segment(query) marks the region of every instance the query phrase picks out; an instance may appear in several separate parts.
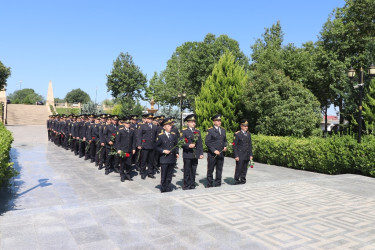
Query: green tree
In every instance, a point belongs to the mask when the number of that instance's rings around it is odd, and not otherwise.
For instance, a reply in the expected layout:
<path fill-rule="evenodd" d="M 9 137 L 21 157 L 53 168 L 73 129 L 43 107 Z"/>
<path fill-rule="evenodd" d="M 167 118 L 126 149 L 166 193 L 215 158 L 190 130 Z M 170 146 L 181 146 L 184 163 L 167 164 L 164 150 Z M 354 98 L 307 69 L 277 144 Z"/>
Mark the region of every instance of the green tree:
<path fill-rule="evenodd" d="M 357 69 L 369 66 L 371 62 L 365 56 L 369 43 L 374 43 L 375 35 L 375 1 L 370 0 L 346 0 L 345 5 L 341 8 L 336 8 L 329 17 L 327 21 L 324 25 L 320 34 L 319 41 L 319 45 L 325 53 L 325 58 L 323 57 L 322 68 L 326 68 L 327 72 L 325 80 L 332 83 L 332 88 L 335 92 L 335 105 L 339 107 L 340 113 L 340 123 L 343 123 L 344 119 L 348 119 L 350 121 L 357 109 L 358 90 L 354 90 L 351 83 L 346 76 L 347 69 L 351 66 Z M 368 87 L 368 80 L 366 83 Z"/>
<path fill-rule="evenodd" d="M 247 117 L 250 119 L 250 130 L 269 135 L 282 135 L 309 136 L 319 124 L 321 115 L 321 105 L 311 91 L 304 86 L 309 87 L 316 91 L 317 95 L 321 94 L 323 90 L 319 90 L 320 82 L 316 82 L 319 78 L 319 72 L 314 72 L 315 64 L 316 52 L 313 43 L 306 43 L 303 48 L 297 48 L 292 44 L 283 47 L 283 34 L 280 23 L 278 22 L 270 28 L 267 28 L 262 36 L 262 39 L 258 39 L 252 47 L 253 53 L 251 57 L 253 61 L 251 65 L 250 82 L 244 92 L 243 101 Z M 313 66 L 313 70 L 308 68 Z"/>
<path fill-rule="evenodd" d="M 8 95 L 9 100 L 14 104 L 34 104 L 39 101 L 44 101 L 44 97 L 36 93 L 33 89 L 26 88 L 24 89 L 16 91 Z"/>
<path fill-rule="evenodd" d="M 6 67 L 0 60 L 0 90 L 2 90 L 7 84 L 7 80 L 9 76 L 10 78 L 11 72 L 11 71 L 10 67 Z"/>
<path fill-rule="evenodd" d="M 121 53 L 113 63 L 113 68 L 110 73 L 107 77 L 107 82 L 106 84 L 108 89 L 111 93 L 122 106 L 121 115 L 130 115 L 134 110 L 138 112 L 141 107 L 137 99 L 143 99 L 143 92 L 145 92 L 147 79 L 145 75 L 141 72 L 140 67 L 135 64 L 131 55 L 127 53 Z"/>
<path fill-rule="evenodd" d="M 252 75 L 249 86 L 247 87 L 243 98 L 246 111 L 244 112 L 250 121 L 250 127 L 252 131 L 267 135 L 290 136 L 290 135 L 302 137 L 306 137 L 312 135 L 314 131 L 319 125 L 321 119 L 320 106 L 318 101 L 313 94 L 299 83 L 294 82 L 280 70 L 273 69 L 267 72 L 255 71 Z"/>
<path fill-rule="evenodd" d="M 81 104 L 89 103 L 91 100 L 90 96 L 85 92 L 79 88 L 78 89 L 74 89 L 67 93 L 65 97 L 65 101 L 69 103 L 83 103 Z"/>
<path fill-rule="evenodd" d="M 205 82 L 207 78 L 212 72 L 214 66 L 225 52 L 227 50 L 231 51 L 239 65 L 243 66 L 245 70 L 248 68 L 248 59 L 240 49 L 237 41 L 228 37 L 227 35 L 221 35 L 216 38 L 214 34 L 207 34 L 202 42 L 187 42 L 176 48 L 176 50 L 168 61 L 166 69 L 162 73 L 162 78 L 165 83 L 164 88 L 155 91 L 164 91 L 164 89 L 168 89 L 170 95 L 166 97 L 162 95 L 165 99 L 165 100 L 173 105 L 177 105 L 179 102 L 178 94 L 182 92 L 186 92 L 186 106 L 189 108 L 194 108 L 195 97 L 199 94 L 202 86 Z"/>
<path fill-rule="evenodd" d="M 196 107 L 195 111 L 198 117 L 198 124 L 201 129 L 205 130 L 212 125 L 211 117 L 219 112 L 222 116 L 222 126 L 230 131 L 234 131 L 238 129 L 239 119 L 241 119 L 242 114 L 241 109 L 241 94 L 247 81 L 247 75 L 243 66 L 241 66 L 234 55 L 230 51 L 226 51 L 222 56 L 214 67 L 211 74 L 203 85 L 200 94 L 197 96 L 195 101 Z"/>
<path fill-rule="evenodd" d="M 102 114 L 104 113 L 102 107 L 98 108 L 96 104 L 94 102 L 90 101 L 90 102 L 83 104 L 81 110 L 81 114 L 93 114 L 97 115 Z"/>
<path fill-rule="evenodd" d="M 133 58 L 130 54 L 121 52 L 117 59 L 113 63 L 113 68 L 110 73 L 107 77 L 107 82 L 106 84 L 108 89 L 111 93 L 113 97 L 120 99 L 143 99 L 142 93 L 145 89 L 147 80 L 146 76 L 142 73 L 139 67 L 133 62 Z"/>
<path fill-rule="evenodd" d="M 65 103 L 65 100 L 57 97 L 55 99 L 54 97 L 54 102 L 57 103 Z"/>
<path fill-rule="evenodd" d="M 373 127 L 375 124 L 375 80 L 373 79 L 370 83 L 369 90 L 368 88 L 368 92 L 366 95 L 366 100 L 363 104 L 363 116 L 366 126 L 367 129 L 369 129 L 373 130 Z M 372 131 L 372 132 L 373 133 L 375 131 Z"/>

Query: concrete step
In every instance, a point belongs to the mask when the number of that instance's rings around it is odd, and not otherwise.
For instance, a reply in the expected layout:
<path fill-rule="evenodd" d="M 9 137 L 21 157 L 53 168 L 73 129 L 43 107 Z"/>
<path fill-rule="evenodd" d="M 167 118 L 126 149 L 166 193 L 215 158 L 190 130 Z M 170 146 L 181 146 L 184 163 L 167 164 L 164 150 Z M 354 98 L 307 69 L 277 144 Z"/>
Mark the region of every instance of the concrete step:
<path fill-rule="evenodd" d="M 48 107 L 44 105 L 34 105 L 14 104 L 9 104 L 7 107 L 7 124 L 10 125 L 43 125 L 45 124 L 49 114 Z"/>

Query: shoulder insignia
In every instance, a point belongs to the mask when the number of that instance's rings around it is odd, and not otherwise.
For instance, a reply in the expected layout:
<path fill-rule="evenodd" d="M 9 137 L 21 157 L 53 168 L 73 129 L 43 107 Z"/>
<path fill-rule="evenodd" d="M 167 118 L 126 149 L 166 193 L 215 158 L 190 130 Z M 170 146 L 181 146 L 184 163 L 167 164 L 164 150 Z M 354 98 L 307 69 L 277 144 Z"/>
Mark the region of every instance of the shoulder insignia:
<path fill-rule="evenodd" d="M 213 128 L 214 127 L 210 127 L 206 130 L 209 130 Z"/>
<path fill-rule="evenodd" d="M 177 134 L 175 132 L 171 132 L 171 134 Z"/>
<path fill-rule="evenodd" d="M 181 133 L 180 131 L 180 137 L 184 136 L 183 135 L 182 131 Z"/>
<path fill-rule="evenodd" d="M 117 136 L 119 133 L 120 132 L 117 132 Z"/>
<path fill-rule="evenodd" d="M 123 130 L 125 128 L 119 128 L 119 130 Z"/>
<path fill-rule="evenodd" d="M 130 130 L 134 130 L 133 126 L 132 128 L 131 126 Z"/>
<path fill-rule="evenodd" d="M 200 130 L 196 128 L 195 130 L 198 131 Z"/>
<path fill-rule="evenodd" d="M 165 134 L 163 133 L 165 132 L 161 132 L 161 133 L 158 134 L 160 135 Z"/>
<path fill-rule="evenodd" d="M 241 131 L 237 131 L 237 132 L 234 133 L 236 134 L 241 133 L 239 132 Z"/>
<path fill-rule="evenodd" d="M 184 128 L 181 130 L 186 130 L 188 128 Z"/>

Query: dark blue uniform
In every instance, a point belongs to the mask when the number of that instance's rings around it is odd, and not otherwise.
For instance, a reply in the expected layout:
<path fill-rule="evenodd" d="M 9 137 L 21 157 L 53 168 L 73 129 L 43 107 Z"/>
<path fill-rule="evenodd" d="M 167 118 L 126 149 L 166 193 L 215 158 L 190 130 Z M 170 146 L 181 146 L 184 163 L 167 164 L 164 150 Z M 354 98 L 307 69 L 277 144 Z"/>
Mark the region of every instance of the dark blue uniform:
<path fill-rule="evenodd" d="M 184 173 L 184 182 L 183 189 L 195 189 L 195 179 L 199 156 L 203 155 L 203 148 L 201 136 L 199 129 L 187 128 L 182 130 L 181 137 L 186 143 L 182 145 L 183 151 Z M 195 148 L 189 148 L 189 144 L 196 144 Z"/>
<path fill-rule="evenodd" d="M 171 184 L 176 158 L 176 154 L 180 153 L 178 147 L 176 147 L 178 140 L 178 136 L 173 131 L 167 136 L 167 132 L 159 133 L 157 140 L 156 149 L 160 154 L 161 177 L 161 192 L 168 192 L 172 191 Z M 166 150 L 172 151 L 168 155 L 162 152 Z"/>
<path fill-rule="evenodd" d="M 227 146 L 227 142 L 225 129 L 221 127 L 218 128 L 212 127 L 208 129 L 207 134 L 205 141 L 208 151 L 207 155 L 208 155 L 207 179 L 207 187 L 213 187 L 213 172 L 216 168 L 215 186 L 221 186 L 222 172 L 224 160 L 224 154 L 223 149 Z M 217 157 L 214 153 L 215 149 L 221 152 Z"/>
<path fill-rule="evenodd" d="M 118 129 L 117 136 L 116 135 L 115 145 L 116 149 L 128 154 L 128 157 L 119 157 L 120 165 L 120 171 L 121 181 L 127 180 L 131 180 L 131 176 L 130 175 L 132 160 L 133 152 L 136 148 L 135 134 L 136 134 L 134 129 L 132 128 L 127 129 L 126 127 L 122 127 Z"/>
<path fill-rule="evenodd" d="M 239 161 L 236 161 L 236 166 L 234 178 L 235 184 L 245 184 L 246 182 L 247 166 L 250 160 L 250 156 L 253 156 L 252 149 L 252 145 L 251 136 L 250 132 L 239 131 L 235 133 L 234 145 L 233 146 L 234 156 L 235 158 L 239 157 Z"/>
<path fill-rule="evenodd" d="M 141 152 L 141 157 L 140 172 L 142 179 L 145 179 L 146 175 L 147 175 L 152 178 L 154 177 L 153 174 L 152 168 L 154 159 L 154 150 L 156 145 L 157 127 L 157 126 L 150 124 L 141 124 L 138 130 L 137 137 L 137 147 L 141 146 L 142 147 Z M 146 170 L 146 166 L 147 164 L 147 168 Z"/>

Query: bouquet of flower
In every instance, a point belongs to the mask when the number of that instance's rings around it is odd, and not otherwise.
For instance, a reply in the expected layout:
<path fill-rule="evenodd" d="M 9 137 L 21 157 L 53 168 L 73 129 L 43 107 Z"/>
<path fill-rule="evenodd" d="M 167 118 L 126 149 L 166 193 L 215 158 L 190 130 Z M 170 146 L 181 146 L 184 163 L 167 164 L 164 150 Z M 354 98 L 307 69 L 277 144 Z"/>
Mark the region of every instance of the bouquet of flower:
<path fill-rule="evenodd" d="M 186 143 L 187 139 L 186 137 L 184 142 L 184 140 L 178 140 L 177 144 L 168 151 L 171 151 L 177 147 L 178 148 L 180 148 Z M 164 154 L 164 156 L 167 156 L 167 154 Z"/>
<path fill-rule="evenodd" d="M 85 148 L 85 152 L 88 153 L 90 149 L 90 143 L 87 143 L 86 147 Z"/>
<path fill-rule="evenodd" d="M 100 157 L 102 149 L 104 148 L 102 147 L 101 147 L 96 154 L 100 155 L 98 156 Z"/>
<path fill-rule="evenodd" d="M 118 155 L 122 158 L 129 158 L 130 156 L 130 154 L 128 153 L 122 152 Z"/>
<path fill-rule="evenodd" d="M 234 141 L 232 144 L 229 144 L 225 147 L 227 147 L 227 150 L 231 150 L 232 151 L 233 150 L 233 146 L 235 145 Z M 215 158 L 222 153 L 224 149 L 220 151 L 220 154 L 216 155 L 215 155 L 214 159 Z"/>
<path fill-rule="evenodd" d="M 250 168 L 248 167 L 253 168 L 254 166 L 254 161 L 252 160 L 250 160 L 248 165 L 247 168 Z"/>
<path fill-rule="evenodd" d="M 116 134 L 114 133 L 112 133 L 110 140 L 110 141 L 114 142 L 116 137 Z"/>
<path fill-rule="evenodd" d="M 69 139 L 68 140 L 68 145 L 72 145 L 71 144 L 73 140 L 72 136 L 70 135 Z"/>
<path fill-rule="evenodd" d="M 109 155 L 113 155 L 113 156 L 117 155 L 117 151 L 112 147 L 111 146 L 111 150 L 109 154 Z"/>

